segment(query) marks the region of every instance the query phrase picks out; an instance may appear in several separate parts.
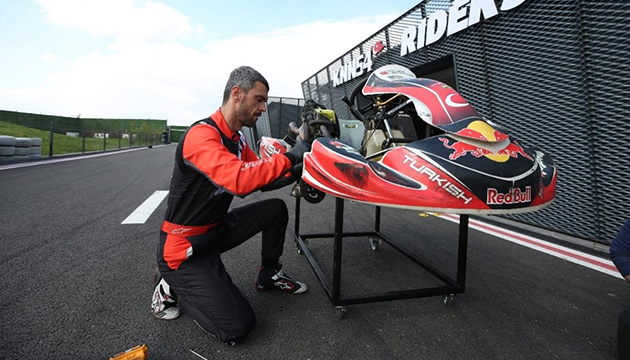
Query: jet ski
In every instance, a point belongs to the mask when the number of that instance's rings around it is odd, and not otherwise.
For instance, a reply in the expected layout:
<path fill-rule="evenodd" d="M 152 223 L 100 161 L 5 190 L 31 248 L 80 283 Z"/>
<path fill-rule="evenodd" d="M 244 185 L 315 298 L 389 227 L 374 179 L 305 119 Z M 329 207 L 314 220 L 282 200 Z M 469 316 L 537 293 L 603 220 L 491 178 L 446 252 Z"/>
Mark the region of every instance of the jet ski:
<path fill-rule="evenodd" d="M 499 214 L 528 212 L 543 208 L 553 201 L 556 193 L 557 167 L 552 157 L 541 149 L 524 147 L 521 143 L 495 124 L 482 118 L 468 102 L 450 86 L 432 79 L 417 78 L 410 70 L 398 65 L 388 65 L 374 71 L 361 86 L 364 99 L 373 99 L 367 107 L 371 113 L 366 116 L 355 106 L 357 91 L 353 91 L 350 99 L 344 99 L 352 113 L 363 126 L 355 131 L 364 131 L 361 141 L 354 144 L 343 140 L 344 127 L 336 117 L 311 120 L 322 130 L 328 127 L 332 131 L 321 131 L 325 135 L 336 135 L 316 137 L 313 141 L 311 152 L 305 154 L 301 182 L 311 195 L 316 191 L 353 201 L 387 207 L 460 214 Z M 404 128 L 391 126 L 390 120 L 404 115 L 405 109 L 412 106 L 416 121 L 420 120 L 440 130 L 440 134 L 420 139 L 404 136 Z M 368 146 L 371 140 L 376 146 Z"/>
<path fill-rule="evenodd" d="M 493 146 L 471 145 L 462 139 L 447 135 L 414 142 L 386 150 L 379 161 L 369 161 L 355 149 L 335 139 L 319 138 L 314 141 L 311 152 L 305 154 L 302 180 L 315 189 L 341 198 L 380 206 L 460 214 L 499 214 L 525 212 L 537 210 L 549 204 L 555 197 L 557 173 L 553 159 L 540 150 L 525 149 L 510 139 Z M 447 146 L 463 150 L 451 150 Z"/>
<path fill-rule="evenodd" d="M 557 167 L 552 157 L 541 149 L 524 147 L 503 129 L 481 117 L 463 97 L 447 84 L 431 79 L 418 78 L 408 69 L 398 65 L 388 65 L 374 71 L 366 80 L 356 86 L 349 98 L 344 98 L 356 120 L 338 119 L 334 112 L 308 99 L 303 110 L 301 127 L 291 123 L 288 132 L 296 137 L 287 136 L 281 140 L 262 136 L 259 145 L 262 158 L 288 151 L 297 139 L 313 140 L 311 152 L 305 154 L 301 179 L 292 191 L 292 195 L 304 197 L 309 203 L 318 203 L 328 194 L 348 200 L 389 207 L 462 214 L 499 214 L 535 211 L 551 203 L 555 198 L 557 178 Z M 440 134 L 420 139 L 415 139 L 419 121 L 439 130 Z M 364 98 L 362 108 L 354 106 L 362 103 L 356 98 L 360 90 Z"/>

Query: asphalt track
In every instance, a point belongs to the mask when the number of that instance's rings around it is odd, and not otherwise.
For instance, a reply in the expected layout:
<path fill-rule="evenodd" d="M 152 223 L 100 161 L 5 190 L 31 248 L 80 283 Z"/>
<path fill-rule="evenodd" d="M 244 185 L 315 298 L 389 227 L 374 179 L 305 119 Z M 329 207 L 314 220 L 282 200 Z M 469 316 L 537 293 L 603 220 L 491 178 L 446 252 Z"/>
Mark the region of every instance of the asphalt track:
<path fill-rule="evenodd" d="M 259 263 L 260 237 L 254 238 L 223 256 L 226 267 L 255 310 L 259 325 L 242 345 L 230 349 L 203 332 L 185 315 L 171 322 L 154 319 L 149 312 L 157 235 L 166 201 L 162 202 L 144 224 L 120 224 L 127 216 L 157 190 L 168 190 L 175 146 L 164 146 L 85 159 L 0 171 L 0 299 L 0 359 L 105 359 L 119 351 L 140 344 L 148 344 L 150 359 L 199 359 L 190 349 L 209 359 L 616 359 L 617 315 L 630 304 L 630 287 L 623 280 L 471 229 L 469 237 L 466 293 L 457 296 L 451 308 L 443 305 L 441 296 L 350 306 L 344 319 L 339 319 L 305 258 L 298 254 L 292 240 L 293 223 L 291 218 L 282 262 L 289 274 L 311 286 L 307 294 L 259 293 L 252 287 Z M 345 240 L 342 285 L 344 295 L 430 285 L 434 282 L 428 274 L 385 245 L 373 252 L 365 238 Z M 382 209 L 382 232 L 454 277 L 457 225 L 436 217 L 420 217 L 417 212 Z M 322 204 L 303 205 L 302 232 L 332 232 L 333 200 L 328 196 Z M 363 205 L 346 203 L 344 231 L 371 229 L 372 208 Z M 332 240 L 310 240 L 309 245 L 329 275 L 332 267 Z M 257 193 L 235 201 L 234 206 L 270 197 L 282 197 L 293 210 L 294 202 L 285 188 L 271 193 Z"/>

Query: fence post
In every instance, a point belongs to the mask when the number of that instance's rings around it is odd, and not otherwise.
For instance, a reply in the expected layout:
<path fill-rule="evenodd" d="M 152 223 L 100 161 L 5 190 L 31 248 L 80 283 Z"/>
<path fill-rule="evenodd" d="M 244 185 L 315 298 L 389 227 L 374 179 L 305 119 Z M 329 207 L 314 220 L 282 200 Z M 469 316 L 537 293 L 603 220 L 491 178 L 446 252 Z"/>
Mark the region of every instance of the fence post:
<path fill-rule="evenodd" d="M 122 136 L 122 132 L 123 131 L 119 130 L 119 149 L 121 149 L 121 142 Z"/>
<path fill-rule="evenodd" d="M 85 153 L 85 143 L 86 131 L 86 127 L 84 124 L 83 128 L 82 145 L 82 153 Z"/>
<path fill-rule="evenodd" d="M 51 120 L 50 125 L 50 132 L 49 151 L 49 157 L 52 157 L 53 155 L 53 135 L 54 121 Z"/>
<path fill-rule="evenodd" d="M 107 131 L 105 127 L 103 134 L 103 140 L 104 138 L 103 147 L 103 151 L 106 151 L 106 147 L 107 135 Z"/>

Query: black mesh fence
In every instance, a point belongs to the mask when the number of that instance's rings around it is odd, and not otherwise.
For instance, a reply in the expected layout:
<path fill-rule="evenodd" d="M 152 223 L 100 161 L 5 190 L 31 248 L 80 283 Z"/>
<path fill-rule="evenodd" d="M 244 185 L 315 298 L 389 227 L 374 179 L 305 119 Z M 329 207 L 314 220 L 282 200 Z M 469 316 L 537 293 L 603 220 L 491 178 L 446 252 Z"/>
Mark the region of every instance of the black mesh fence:
<path fill-rule="evenodd" d="M 420 20 L 439 10 L 450 10 L 451 0 L 427 0 L 419 4 L 302 83 L 305 98 L 325 102 L 342 118 L 352 118 L 341 101 L 362 78 L 354 79 L 335 87 L 330 76 L 341 66 L 366 53 L 375 42 L 380 41 L 385 45 L 385 51 L 373 58 L 373 70 L 385 64 L 397 64 L 413 68 L 447 57 L 453 57 L 458 90 L 483 116 L 501 126 L 527 146 L 537 146 L 549 152 L 557 162 L 559 172 L 557 198 L 551 206 L 538 212 L 507 216 L 525 223 L 609 244 L 625 220 L 630 217 L 630 188 L 623 175 L 630 157 L 630 123 L 626 118 L 630 112 L 627 96 L 630 92 L 630 40 L 625 19 L 630 18 L 630 1 L 604 2 L 592 0 L 528 0 L 514 10 L 502 12 L 460 32 L 403 56 L 399 45 L 405 29 L 419 24 Z M 498 9 L 503 1 L 495 1 Z"/>

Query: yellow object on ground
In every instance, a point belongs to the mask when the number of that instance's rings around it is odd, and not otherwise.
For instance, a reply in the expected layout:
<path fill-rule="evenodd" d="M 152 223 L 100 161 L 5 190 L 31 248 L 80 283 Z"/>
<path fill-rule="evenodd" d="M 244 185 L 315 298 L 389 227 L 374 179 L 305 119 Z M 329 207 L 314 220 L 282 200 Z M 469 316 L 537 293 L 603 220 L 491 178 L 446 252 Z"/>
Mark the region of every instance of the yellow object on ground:
<path fill-rule="evenodd" d="M 148 360 L 148 347 L 145 345 L 139 345 L 132 348 L 114 355 L 108 360 Z"/>

